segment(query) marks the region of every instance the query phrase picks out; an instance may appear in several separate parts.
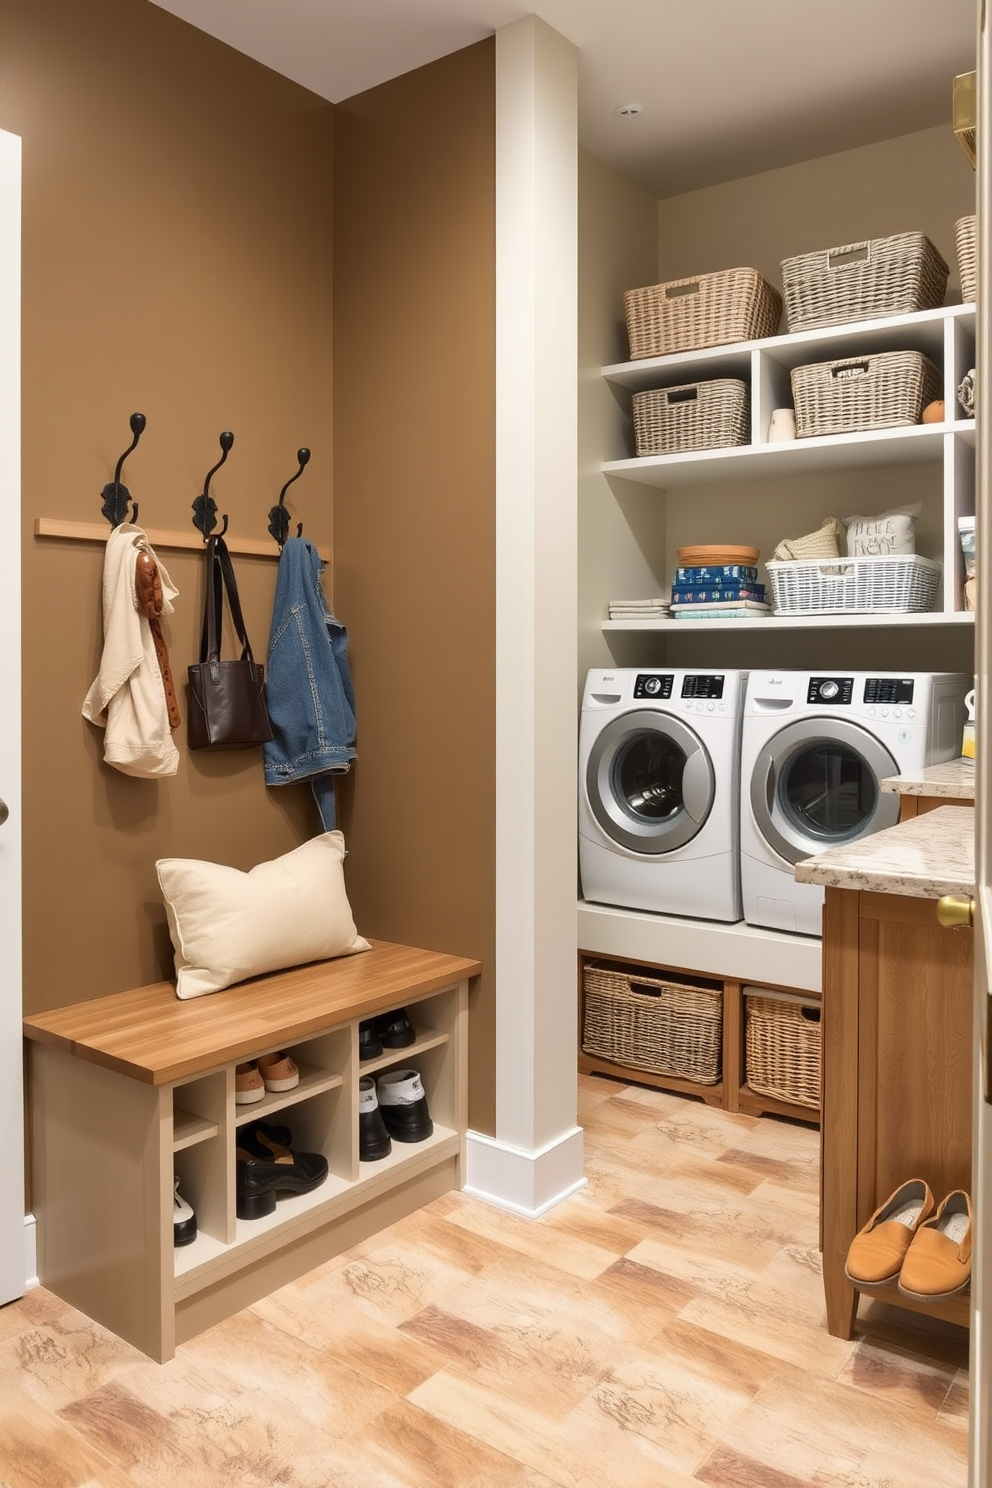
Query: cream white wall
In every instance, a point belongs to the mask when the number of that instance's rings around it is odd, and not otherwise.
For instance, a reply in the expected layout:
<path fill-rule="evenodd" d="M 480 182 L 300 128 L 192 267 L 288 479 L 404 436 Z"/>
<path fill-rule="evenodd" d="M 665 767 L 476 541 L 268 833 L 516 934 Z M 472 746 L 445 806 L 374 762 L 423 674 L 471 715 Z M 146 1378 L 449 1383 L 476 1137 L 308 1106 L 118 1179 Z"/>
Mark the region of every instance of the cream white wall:
<path fill-rule="evenodd" d="M 611 665 L 611 657 L 600 628 L 610 597 L 650 595 L 668 586 L 665 570 L 665 501 L 658 493 L 630 484 L 621 497 L 611 489 L 600 469 L 603 459 L 622 458 L 630 452 L 631 427 L 628 404 L 618 401 L 600 374 L 603 365 L 626 360 L 629 353 L 623 310 L 623 291 L 656 280 L 658 252 L 658 207 L 655 198 L 582 150 L 579 154 L 579 333 L 578 509 L 579 679 L 591 667 Z"/>
<path fill-rule="evenodd" d="M 659 239 L 658 278 L 665 280 L 741 265 L 757 268 L 772 284 L 781 287 L 780 260 L 793 255 L 904 231 L 923 231 L 939 249 L 952 269 L 947 301 L 960 301 L 959 279 L 954 253 L 953 222 L 974 211 L 975 175 L 949 125 L 935 128 L 663 200 L 658 205 Z"/>

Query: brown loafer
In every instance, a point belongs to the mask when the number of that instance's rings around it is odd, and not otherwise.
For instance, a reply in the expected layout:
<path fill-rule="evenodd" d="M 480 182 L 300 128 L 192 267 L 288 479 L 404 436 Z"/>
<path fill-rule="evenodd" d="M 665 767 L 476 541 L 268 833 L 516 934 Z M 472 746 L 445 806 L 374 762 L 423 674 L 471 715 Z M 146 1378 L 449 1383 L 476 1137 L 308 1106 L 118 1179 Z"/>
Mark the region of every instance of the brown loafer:
<path fill-rule="evenodd" d="M 927 1183 L 919 1178 L 903 1183 L 876 1211 L 851 1242 L 844 1273 L 858 1287 L 879 1286 L 895 1281 L 900 1275 L 905 1258 L 921 1224 L 934 1212 L 934 1199 Z"/>
<path fill-rule="evenodd" d="M 972 1266 L 972 1210 L 969 1194 L 957 1189 L 942 1200 L 935 1215 L 920 1226 L 909 1248 L 902 1266 L 899 1281 L 899 1291 L 917 1300 L 941 1299 L 953 1296 L 967 1288 L 970 1282 Z"/>

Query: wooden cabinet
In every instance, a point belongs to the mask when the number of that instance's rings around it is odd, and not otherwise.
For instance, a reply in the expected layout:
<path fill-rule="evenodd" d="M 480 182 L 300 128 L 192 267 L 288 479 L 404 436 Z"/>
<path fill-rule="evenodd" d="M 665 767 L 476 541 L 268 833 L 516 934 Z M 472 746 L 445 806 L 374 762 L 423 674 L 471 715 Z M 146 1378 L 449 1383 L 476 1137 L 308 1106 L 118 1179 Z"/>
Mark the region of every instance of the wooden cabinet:
<path fill-rule="evenodd" d="M 946 930 L 937 923 L 934 901 L 889 894 L 827 887 L 824 912 L 823 1014 L 823 1118 L 821 1128 L 821 1247 L 829 1333 L 851 1338 L 860 1294 L 843 1273 L 851 1238 L 885 1198 L 907 1179 L 924 1178 L 938 1201 L 954 1188 L 970 1189 L 971 1173 L 972 998 L 973 936 L 971 930 Z M 867 1290 L 865 1294 L 967 1326 L 969 1319 L 968 1293 L 942 1302 L 916 1303 L 893 1287 Z"/>
<path fill-rule="evenodd" d="M 183 1341 L 463 1181 L 468 987 L 480 964 L 462 957 L 378 942 L 367 953 L 272 974 L 196 1001 L 179 1002 L 169 981 L 28 1017 L 23 1026 L 30 1048 L 29 1093 L 39 1277 L 45 1286 L 160 1362 Z M 239 1125 L 271 1116 L 291 1128 L 295 1149 L 322 1153 L 328 1160 L 328 1179 L 309 1195 L 280 1196 L 274 1214 L 248 1222 L 236 1217 L 235 1148 Z M 435 1130 L 424 1142 L 398 1144 L 379 1162 L 359 1162 L 358 1080 L 392 1065 L 410 1065 L 421 1073 Z M 283 1047 L 291 1050 L 300 1070 L 299 1086 L 246 1107 L 233 1099 L 236 1063 Z M 359 1063 L 358 1030 L 360 1020 L 403 1005 L 417 1033 L 414 1045 Z M 173 1245 L 173 1175 L 197 1214 L 198 1238 L 180 1249 Z"/>

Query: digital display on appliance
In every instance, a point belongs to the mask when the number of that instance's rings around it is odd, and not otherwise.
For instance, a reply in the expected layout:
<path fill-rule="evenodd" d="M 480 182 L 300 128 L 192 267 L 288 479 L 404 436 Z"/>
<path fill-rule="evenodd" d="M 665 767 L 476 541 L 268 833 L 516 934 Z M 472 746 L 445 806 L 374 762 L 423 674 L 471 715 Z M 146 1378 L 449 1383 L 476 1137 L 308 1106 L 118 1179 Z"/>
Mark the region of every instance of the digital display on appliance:
<path fill-rule="evenodd" d="M 673 683 L 673 674 L 638 674 L 635 683 L 633 695 L 635 699 L 641 698 L 658 699 L 670 699 L 672 695 Z"/>
<path fill-rule="evenodd" d="M 850 704 L 852 700 L 853 677 L 810 677 L 806 703 L 830 706 Z"/>
<path fill-rule="evenodd" d="M 912 704 L 914 695 L 914 683 L 912 679 L 885 678 L 868 678 L 865 683 L 864 694 L 864 702 L 872 704 Z"/>
<path fill-rule="evenodd" d="M 724 674 L 694 674 L 684 677 L 681 696 L 687 698 L 721 700 L 724 693 Z"/>

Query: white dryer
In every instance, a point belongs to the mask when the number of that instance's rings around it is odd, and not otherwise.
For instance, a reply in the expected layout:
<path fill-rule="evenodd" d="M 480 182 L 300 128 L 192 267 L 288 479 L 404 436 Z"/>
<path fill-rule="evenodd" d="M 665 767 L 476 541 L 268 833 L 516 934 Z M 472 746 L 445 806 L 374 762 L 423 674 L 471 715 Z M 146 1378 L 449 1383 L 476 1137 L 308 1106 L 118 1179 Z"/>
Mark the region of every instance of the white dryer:
<path fill-rule="evenodd" d="M 960 755 L 965 695 L 974 680 L 963 674 L 752 671 L 747 682 L 741 743 L 741 873 L 744 918 L 750 925 L 811 935 L 821 934 L 823 888 L 794 881 L 794 865 L 800 860 L 896 824 L 900 797 L 880 792 L 880 780 Z"/>
<path fill-rule="evenodd" d="M 663 669 L 592 671 L 587 676 L 581 713 L 579 747 L 579 864 L 585 900 L 652 912 L 730 922 L 741 920 L 738 854 L 738 780 L 740 720 L 746 672 Z"/>

